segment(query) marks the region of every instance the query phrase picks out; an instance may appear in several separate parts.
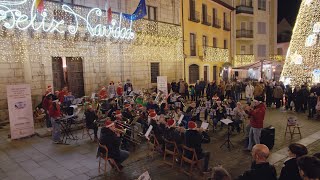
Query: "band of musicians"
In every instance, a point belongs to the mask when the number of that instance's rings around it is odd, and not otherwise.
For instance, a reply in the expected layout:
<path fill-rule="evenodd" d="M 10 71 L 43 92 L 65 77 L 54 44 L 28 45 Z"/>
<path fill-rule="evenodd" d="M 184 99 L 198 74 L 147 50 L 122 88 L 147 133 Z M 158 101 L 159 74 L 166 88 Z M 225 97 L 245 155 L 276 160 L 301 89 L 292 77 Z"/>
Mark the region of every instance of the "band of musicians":
<path fill-rule="evenodd" d="M 66 86 L 61 92 L 57 91 L 53 94 L 51 85 L 48 88 L 42 102 L 42 107 L 45 111 L 47 122 L 47 126 L 52 132 L 52 139 L 54 143 L 59 144 L 64 142 L 62 135 L 67 126 L 63 120 L 73 118 L 75 109 L 76 108 L 78 112 L 82 110 L 84 114 L 83 118 L 85 128 L 89 131 L 93 131 L 94 138 L 92 140 L 98 144 L 97 157 L 104 157 L 111 158 L 115 163 L 110 163 L 111 167 L 120 171 L 124 168 L 123 162 L 129 158 L 131 150 L 145 142 L 156 142 L 155 151 L 162 155 L 168 150 L 179 154 L 174 159 L 175 163 L 179 164 L 183 158 L 193 159 L 197 159 L 197 167 L 202 174 L 209 173 L 213 170 L 210 166 L 210 158 L 217 158 L 212 156 L 208 150 L 204 149 L 202 145 L 212 141 L 208 133 L 214 133 L 220 129 L 227 132 L 226 141 L 220 148 L 226 147 L 230 150 L 232 144 L 229 138 L 230 134 L 240 135 L 241 131 L 245 132 L 246 138 L 244 146 L 244 150 L 250 152 L 263 150 L 268 154 L 273 145 L 265 142 L 261 143 L 261 136 L 266 108 L 265 104 L 261 101 L 254 99 L 247 100 L 246 104 L 235 100 L 232 95 L 222 96 L 216 92 L 209 96 L 200 96 L 195 99 L 189 99 L 185 93 L 179 93 L 179 86 L 185 86 L 184 88 L 189 89 L 182 80 L 178 86 L 168 88 L 168 94 L 158 90 L 150 91 L 147 90 L 135 91 L 129 79 L 123 86 L 120 82 L 117 86 L 111 81 L 108 87 L 103 87 L 91 97 L 75 98 Z M 276 172 L 271 168 L 270 173 Z M 273 173 L 272 177 L 277 177 Z M 186 151 L 187 148 L 192 151 Z M 262 146 L 259 144 L 267 144 Z"/>

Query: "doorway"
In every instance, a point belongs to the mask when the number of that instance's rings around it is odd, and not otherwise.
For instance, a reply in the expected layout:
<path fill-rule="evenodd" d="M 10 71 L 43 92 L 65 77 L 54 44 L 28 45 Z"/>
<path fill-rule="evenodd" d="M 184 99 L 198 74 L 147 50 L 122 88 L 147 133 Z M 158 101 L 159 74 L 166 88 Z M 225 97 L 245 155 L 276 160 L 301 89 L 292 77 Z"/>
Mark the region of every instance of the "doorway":
<path fill-rule="evenodd" d="M 53 85 L 55 90 L 60 90 L 65 86 L 69 87 L 68 88 L 72 93 L 75 97 L 82 97 L 85 95 L 84 90 L 83 66 L 83 59 L 80 57 L 53 57 L 52 60 L 53 81 Z"/>
<path fill-rule="evenodd" d="M 199 66 L 195 64 L 193 64 L 189 66 L 189 83 L 192 84 L 196 83 L 197 80 L 199 80 Z"/>

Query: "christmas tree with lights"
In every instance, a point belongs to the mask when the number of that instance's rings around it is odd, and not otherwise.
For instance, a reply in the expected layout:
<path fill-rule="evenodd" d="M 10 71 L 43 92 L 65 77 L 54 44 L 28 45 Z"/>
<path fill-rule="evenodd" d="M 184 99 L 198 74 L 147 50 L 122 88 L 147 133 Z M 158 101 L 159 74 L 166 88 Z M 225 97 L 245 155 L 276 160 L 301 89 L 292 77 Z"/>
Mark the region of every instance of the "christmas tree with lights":
<path fill-rule="evenodd" d="M 284 66 L 281 77 L 281 80 L 286 84 L 290 84 L 296 86 L 308 83 L 309 85 L 313 84 L 320 83 L 320 0 L 303 0 L 301 4 L 300 8 L 294 28 L 289 48 L 286 56 L 286 60 Z"/>

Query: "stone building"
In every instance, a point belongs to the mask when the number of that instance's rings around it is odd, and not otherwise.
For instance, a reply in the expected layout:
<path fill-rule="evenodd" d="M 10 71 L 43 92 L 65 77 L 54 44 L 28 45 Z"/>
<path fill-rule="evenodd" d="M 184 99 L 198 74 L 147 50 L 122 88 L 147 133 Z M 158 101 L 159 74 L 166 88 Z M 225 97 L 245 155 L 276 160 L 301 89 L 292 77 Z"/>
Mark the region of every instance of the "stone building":
<path fill-rule="evenodd" d="M 91 1 L 87 0 L 64 0 L 63 4 L 72 3 L 67 6 L 80 17 L 69 13 L 62 8 L 62 3 L 51 1 L 45 1 L 46 17 L 41 30 L 34 30 L 40 27 L 44 16 L 32 9 L 33 0 L 22 0 L 23 4 L 9 4 L 4 10 L 13 9 L 22 13 L 13 13 L 7 12 L 5 16 L 0 15 L 0 55 L 0 122 L 8 121 L 8 115 L 6 95 L 6 85 L 13 84 L 31 84 L 33 104 L 34 108 L 40 102 L 45 90 L 48 85 L 52 85 L 55 90 L 59 90 L 66 85 L 77 96 L 89 95 L 111 81 L 118 82 L 124 82 L 129 78 L 136 89 L 153 87 L 157 76 L 167 76 L 169 81 L 182 78 L 183 55 L 182 50 L 182 33 L 179 21 L 180 2 L 168 0 L 147 0 L 147 15 L 143 20 L 133 21 L 132 25 L 122 17 L 122 24 L 128 31 L 131 26 L 136 37 L 132 40 L 121 40 L 121 38 L 110 38 L 94 36 L 88 32 L 88 24 L 81 17 L 88 17 L 87 21 L 94 27 L 107 24 L 104 0 Z M 110 1 L 113 13 L 113 19 L 119 23 L 120 19 L 119 12 L 133 14 L 140 0 L 120 0 L 118 1 Z M 60 33 L 50 25 L 51 22 L 58 27 L 57 22 L 63 21 L 59 28 L 66 30 Z M 19 19 L 19 15 L 26 15 L 27 19 Z M 76 33 L 71 33 L 73 28 L 78 28 Z M 96 9 L 90 13 L 93 8 L 101 8 L 103 12 Z M 34 23 L 26 28 L 28 23 L 34 20 Z M 92 28 L 93 33 L 99 31 Z"/>

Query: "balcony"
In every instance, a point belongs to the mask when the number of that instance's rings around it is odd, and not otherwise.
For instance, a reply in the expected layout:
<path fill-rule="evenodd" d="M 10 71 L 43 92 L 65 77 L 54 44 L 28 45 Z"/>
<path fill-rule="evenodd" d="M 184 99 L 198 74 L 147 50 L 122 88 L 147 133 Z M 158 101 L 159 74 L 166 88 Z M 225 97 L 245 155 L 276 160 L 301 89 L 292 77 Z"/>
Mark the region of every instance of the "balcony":
<path fill-rule="evenodd" d="M 253 38 L 253 30 L 240 29 L 242 30 L 237 30 L 236 33 L 236 38 Z"/>
<path fill-rule="evenodd" d="M 202 22 L 201 23 L 208 26 L 211 26 L 211 23 L 209 21 L 211 18 L 212 17 L 208 15 L 204 15 L 202 18 Z"/>
<path fill-rule="evenodd" d="M 218 48 L 207 46 L 202 46 L 203 56 L 203 61 L 208 62 L 229 62 L 229 51 L 228 49 Z"/>
<path fill-rule="evenodd" d="M 224 24 L 223 29 L 226 31 L 230 31 L 231 30 L 230 23 L 231 22 L 228 22 L 224 21 Z"/>
<path fill-rule="evenodd" d="M 197 11 L 191 11 L 189 15 L 189 21 L 192 21 L 198 23 L 200 22 L 200 13 Z"/>
<path fill-rule="evenodd" d="M 221 20 L 217 18 L 213 18 L 213 21 L 212 26 L 216 28 L 221 28 Z"/>
<path fill-rule="evenodd" d="M 252 2 L 250 2 L 248 3 L 240 4 L 240 5 L 236 7 L 236 14 L 244 13 L 247 14 L 254 14 L 254 10 L 253 7 Z"/>
<path fill-rule="evenodd" d="M 253 54 L 239 54 L 235 56 L 234 65 L 235 67 L 239 67 L 247 65 L 253 63 L 255 60 L 255 58 Z"/>

